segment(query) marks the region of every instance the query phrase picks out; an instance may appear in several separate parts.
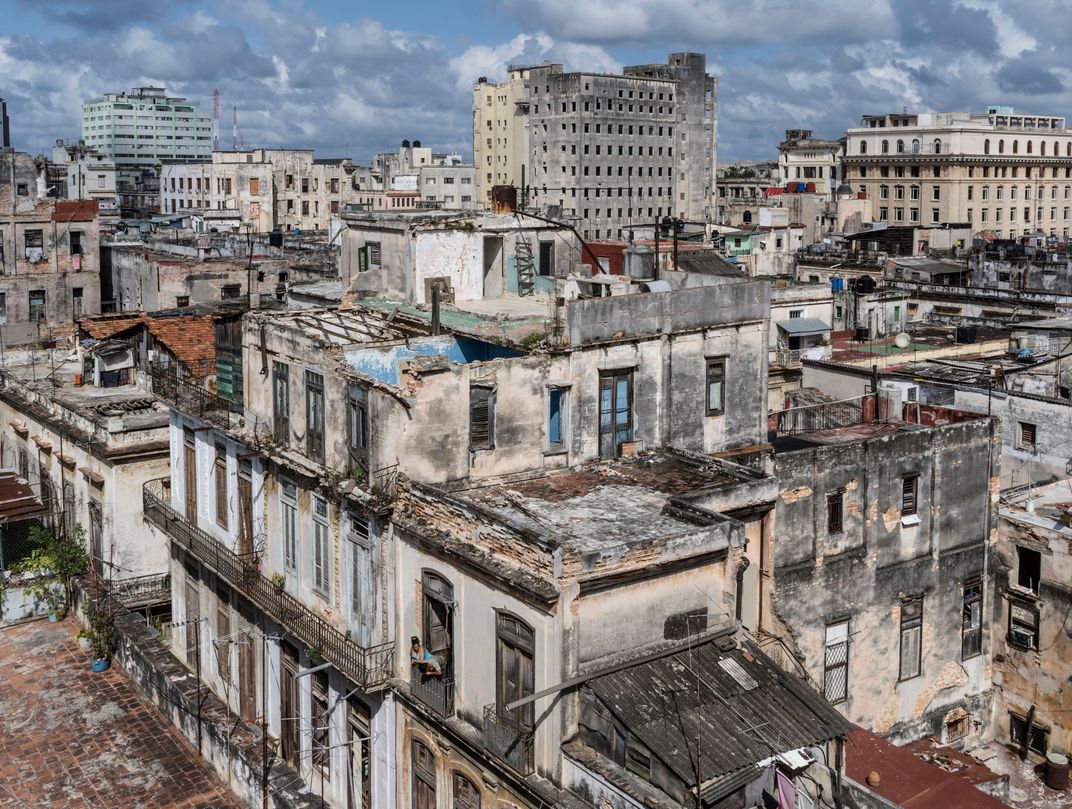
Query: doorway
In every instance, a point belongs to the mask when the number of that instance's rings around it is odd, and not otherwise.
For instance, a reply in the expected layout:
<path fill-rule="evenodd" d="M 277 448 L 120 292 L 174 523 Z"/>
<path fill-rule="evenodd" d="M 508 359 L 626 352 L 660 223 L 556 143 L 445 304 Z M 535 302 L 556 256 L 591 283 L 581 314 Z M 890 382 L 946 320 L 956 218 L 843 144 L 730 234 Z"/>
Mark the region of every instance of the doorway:
<path fill-rule="evenodd" d="M 502 265 L 503 249 L 503 237 L 485 237 L 483 244 L 483 294 L 485 298 L 497 298 L 502 296 L 504 292 L 504 274 Z"/>

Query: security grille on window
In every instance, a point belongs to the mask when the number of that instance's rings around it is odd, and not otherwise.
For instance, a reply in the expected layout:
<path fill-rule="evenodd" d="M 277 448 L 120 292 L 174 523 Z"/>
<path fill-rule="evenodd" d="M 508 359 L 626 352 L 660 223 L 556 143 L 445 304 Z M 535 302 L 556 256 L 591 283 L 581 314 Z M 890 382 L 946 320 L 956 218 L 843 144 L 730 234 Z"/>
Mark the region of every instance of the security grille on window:
<path fill-rule="evenodd" d="M 901 606 L 900 631 L 900 653 L 899 680 L 904 681 L 921 675 L 922 602 L 922 597 L 903 602 Z"/>
<path fill-rule="evenodd" d="M 982 640 L 981 618 L 982 612 L 982 584 L 980 578 L 974 578 L 963 584 L 962 633 L 962 661 L 981 654 Z"/>
<path fill-rule="evenodd" d="M 221 299 L 234 299 L 241 296 L 241 288 L 239 284 L 224 284 L 221 289 Z"/>
<path fill-rule="evenodd" d="M 494 448 L 494 431 L 495 399 L 494 388 L 474 386 L 470 388 L 470 450 L 490 449 Z"/>
<path fill-rule="evenodd" d="M 843 511 L 844 491 L 838 491 L 827 495 L 827 529 L 829 534 L 834 534 L 841 533 L 843 529 Z"/>
<path fill-rule="evenodd" d="M 1030 750 L 1044 757 L 1048 751 L 1048 739 L 1049 733 L 1048 729 L 1032 722 L 1028 746 Z M 1012 743 L 1022 747 L 1027 729 L 1027 721 L 1025 717 L 1009 712 L 1010 729 L 1009 738 Z"/>
<path fill-rule="evenodd" d="M 1037 610 L 1027 605 L 1010 602 L 1009 609 L 1009 620 L 1007 640 L 1009 645 L 1024 650 L 1037 650 L 1039 646 L 1038 642 L 1039 614 Z"/>
<path fill-rule="evenodd" d="M 824 652 L 824 675 L 823 686 L 825 698 L 832 704 L 843 702 L 847 699 L 848 653 L 849 647 L 849 625 L 847 620 L 827 625 Z"/>

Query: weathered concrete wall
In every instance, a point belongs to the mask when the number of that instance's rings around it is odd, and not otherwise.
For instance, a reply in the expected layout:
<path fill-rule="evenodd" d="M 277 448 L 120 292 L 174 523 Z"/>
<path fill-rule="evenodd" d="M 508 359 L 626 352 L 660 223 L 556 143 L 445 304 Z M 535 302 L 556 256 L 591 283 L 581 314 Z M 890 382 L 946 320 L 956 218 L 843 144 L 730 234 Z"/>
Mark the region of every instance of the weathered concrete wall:
<path fill-rule="evenodd" d="M 972 716 L 974 734 L 987 723 L 990 685 L 990 646 L 985 640 L 982 655 L 961 661 L 962 584 L 974 576 L 984 576 L 987 513 L 992 508 L 990 489 L 1000 469 L 994 456 L 991 481 L 986 475 L 991 451 L 989 421 L 983 419 L 940 428 L 909 431 L 777 454 L 776 470 L 782 489 L 776 505 L 774 552 L 775 585 L 773 610 L 788 628 L 813 680 L 823 683 L 825 631 L 827 623 L 850 620 L 848 699 L 841 707 L 848 719 L 903 741 L 933 733 L 941 735 L 944 715 L 962 705 Z M 923 595 L 922 675 L 898 683 L 899 622 L 902 599 Z M 918 474 L 918 525 L 902 517 L 902 475 Z M 826 495 L 840 489 L 844 491 L 843 531 L 828 533 Z"/>

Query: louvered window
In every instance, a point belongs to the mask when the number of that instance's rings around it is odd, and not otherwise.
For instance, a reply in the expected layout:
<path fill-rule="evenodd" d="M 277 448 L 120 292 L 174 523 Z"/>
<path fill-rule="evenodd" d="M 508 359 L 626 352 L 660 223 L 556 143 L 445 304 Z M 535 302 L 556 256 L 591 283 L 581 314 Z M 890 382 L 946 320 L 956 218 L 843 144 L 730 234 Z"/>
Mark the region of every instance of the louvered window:
<path fill-rule="evenodd" d="M 920 676 L 921 672 L 922 603 L 922 597 L 902 603 L 901 609 L 900 632 L 900 653 L 899 680 L 903 681 Z"/>
<path fill-rule="evenodd" d="M 490 449 L 494 447 L 494 391 L 491 387 L 470 387 L 470 450 Z"/>
<path fill-rule="evenodd" d="M 917 513 L 918 475 L 913 474 L 902 477 L 902 515 L 912 515 Z"/>

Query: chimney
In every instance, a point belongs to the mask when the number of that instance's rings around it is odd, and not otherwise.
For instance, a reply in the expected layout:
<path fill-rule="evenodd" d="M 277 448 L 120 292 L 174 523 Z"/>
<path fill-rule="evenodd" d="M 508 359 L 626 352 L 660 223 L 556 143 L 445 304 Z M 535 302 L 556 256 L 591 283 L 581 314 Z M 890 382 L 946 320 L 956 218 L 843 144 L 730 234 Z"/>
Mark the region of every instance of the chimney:
<path fill-rule="evenodd" d="M 9 120 L 7 112 L 6 102 L 0 97 L 0 148 L 10 148 L 10 131 Z"/>

